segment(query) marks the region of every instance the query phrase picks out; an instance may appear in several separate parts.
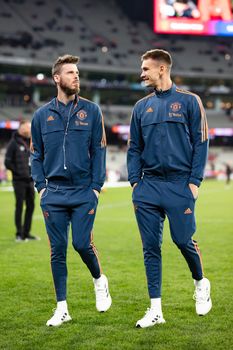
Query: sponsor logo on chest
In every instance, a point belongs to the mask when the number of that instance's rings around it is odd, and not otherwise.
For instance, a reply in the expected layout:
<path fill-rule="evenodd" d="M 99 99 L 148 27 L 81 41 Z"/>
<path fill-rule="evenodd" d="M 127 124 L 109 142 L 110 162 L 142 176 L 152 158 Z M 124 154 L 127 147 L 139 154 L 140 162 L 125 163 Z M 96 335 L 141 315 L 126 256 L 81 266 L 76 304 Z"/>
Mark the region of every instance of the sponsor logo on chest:
<path fill-rule="evenodd" d="M 182 117 L 182 113 L 180 113 L 180 109 L 181 111 L 182 106 L 180 102 L 173 102 L 170 106 L 169 117 Z"/>
<path fill-rule="evenodd" d="M 88 122 L 84 122 L 77 120 L 75 120 L 75 125 L 80 126 L 78 125 L 83 126 L 87 126 L 88 124 Z"/>

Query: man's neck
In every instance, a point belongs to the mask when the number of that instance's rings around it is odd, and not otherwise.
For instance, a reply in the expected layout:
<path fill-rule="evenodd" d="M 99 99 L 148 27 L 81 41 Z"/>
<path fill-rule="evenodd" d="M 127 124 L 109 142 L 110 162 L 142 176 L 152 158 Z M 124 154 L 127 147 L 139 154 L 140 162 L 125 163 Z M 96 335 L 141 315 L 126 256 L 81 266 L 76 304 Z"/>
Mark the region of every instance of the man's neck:
<path fill-rule="evenodd" d="M 74 95 L 67 96 L 69 95 L 67 95 L 62 92 L 58 92 L 57 98 L 58 100 L 59 101 L 65 104 L 66 106 L 70 101 L 74 101 L 75 97 L 75 93 Z"/>
<path fill-rule="evenodd" d="M 172 86 L 172 80 L 170 79 L 163 81 L 155 87 L 156 90 L 160 90 L 165 91 L 169 90 Z"/>

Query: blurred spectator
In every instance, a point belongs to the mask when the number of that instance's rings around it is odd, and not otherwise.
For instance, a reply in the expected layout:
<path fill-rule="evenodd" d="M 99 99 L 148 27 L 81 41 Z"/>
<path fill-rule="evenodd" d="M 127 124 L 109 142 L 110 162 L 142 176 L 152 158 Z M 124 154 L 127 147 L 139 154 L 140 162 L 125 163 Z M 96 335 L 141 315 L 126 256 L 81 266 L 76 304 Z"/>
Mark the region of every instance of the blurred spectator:
<path fill-rule="evenodd" d="M 230 184 L 232 170 L 231 166 L 227 163 L 225 165 L 226 179 L 226 183 L 227 185 Z"/>
<path fill-rule="evenodd" d="M 31 175 L 31 171 L 29 162 L 30 152 L 31 123 L 27 120 L 21 120 L 18 130 L 13 136 L 8 145 L 5 157 L 5 165 L 12 173 L 12 182 L 14 190 L 16 202 L 15 203 L 15 215 L 16 237 L 17 242 L 28 240 L 34 240 L 39 238 L 31 235 L 30 232 L 33 212 L 34 210 L 34 184 Z M 26 207 L 24 221 L 22 220 L 23 212 L 23 205 L 25 201 Z"/>
<path fill-rule="evenodd" d="M 232 120 L 232 104 L 231 103 L 227 103 L 225 111 L 226 115 L 229 119 L 230 120 Z"/>

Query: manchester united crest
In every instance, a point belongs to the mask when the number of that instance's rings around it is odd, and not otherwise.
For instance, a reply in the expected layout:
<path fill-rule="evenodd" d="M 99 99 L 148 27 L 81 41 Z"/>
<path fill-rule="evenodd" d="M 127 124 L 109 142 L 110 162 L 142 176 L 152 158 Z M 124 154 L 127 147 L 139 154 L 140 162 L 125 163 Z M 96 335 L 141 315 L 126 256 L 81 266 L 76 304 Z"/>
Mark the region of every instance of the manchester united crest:
<path fill-rule="evenodd" d="M 173 113 L 174 112 L 178 112 L 181 108 L 181 103 L 177 102 L 175 102 L 171 104 L 170 107 Z"/>
<path fill-rule="evenodd" d="M 85 110 L 81 110 L 77 112 L 77 115 L 78 119 L 82 121 L 83 120 L 87 118 L 87 114 Z"/>

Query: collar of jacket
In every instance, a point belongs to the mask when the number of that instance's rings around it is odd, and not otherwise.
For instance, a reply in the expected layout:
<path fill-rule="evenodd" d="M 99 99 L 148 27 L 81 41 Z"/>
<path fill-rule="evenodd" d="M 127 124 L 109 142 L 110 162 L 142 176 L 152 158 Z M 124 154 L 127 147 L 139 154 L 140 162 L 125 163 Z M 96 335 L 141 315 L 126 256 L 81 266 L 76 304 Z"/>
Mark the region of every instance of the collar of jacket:
<path fill-rule="evenodd" d="M 78 97 L 80 96 L 76 95 L 73 103 L 72 114 L 75 112 L 76 112 L 83 107 L 83 101 Z M 51 111 L 55 111 L 59 114 L 60 114 L 59 105 L 58 106 L 58 101 L 57 97 L 55 97 L 51 100 L 49 108 Z"/>
<path fill-rule="evenodd" d="M 172 92 L 176 90 L 176 86 L 173 82 L 172 85 L 170 89 L 166 90 L 157 90 L 156 88 L 154 89 L 155 93 L 156 96 L 160 98 L 166 97 L 172 94 Z"/>
<path fill-rule="evenodd" d="M 28 138 L 26 138 L 19 134 L 17 130 L 13 136 L 17 143 L 20 144 L 24 145 L 27 149 L 28 148 L 30 143 L 30 139 Z"/>

